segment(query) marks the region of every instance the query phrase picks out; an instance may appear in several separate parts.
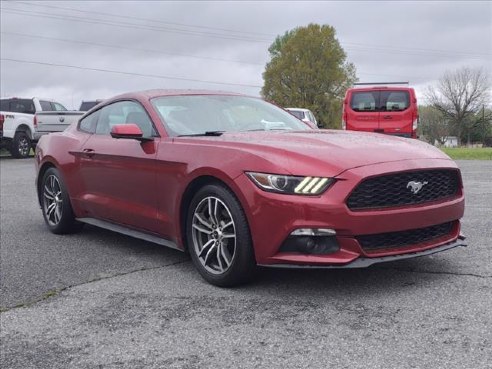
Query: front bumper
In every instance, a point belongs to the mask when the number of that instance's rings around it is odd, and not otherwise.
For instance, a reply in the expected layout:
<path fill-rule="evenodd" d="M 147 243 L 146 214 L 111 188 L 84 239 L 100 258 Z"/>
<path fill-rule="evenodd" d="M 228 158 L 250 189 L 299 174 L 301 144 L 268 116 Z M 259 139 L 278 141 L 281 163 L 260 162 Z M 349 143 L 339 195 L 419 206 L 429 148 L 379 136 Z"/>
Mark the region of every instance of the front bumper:
<path fill-rule="evenodd" d="M 460 246 L 466 247 L 465 236 L 460 235 L 457 240 L 447 243 L 443 245 L 422 251 L 418 251 L 410 253 L 371 258 L 365 257 L 361 257 L 347 264 L 341 265 L 328 265 L 290 264 L 258 264 L 261 266 L 281 268 L 296 268 L 327 269 L 332 269 L 365 268 L 375 264 L 390 262 L 425 256 L 448 250 Z"/>
<path fill-rule="evenodd" d="M 462 189 L 455 198 L 435 202 L 377 210 L 359 211 L 351 211 L 346 204 L 346 200 L 355 186 L 367 177 L 409 170 L 443 168 L 457 168 L 453 161 L 444 159 L 428 159 L 424 160 L 409 160 L 376 164 L 348 170 L 336 176 L 336 183 L 319 197 L 310 197 L 278 194 L 261 191 L 244 175 L 236 178 L 236 182 L 242 193 L 241 199 L 249 221 L 257 265 L 288 265 L 348 267 L 350 265 L 361 267 L 388 260 L 394 257 L 413 257 L 435 252 L 461 245 L 459 220 L 464 215 L 464 197 Z M 357 240 L 358 236 L 414 230 L 445 223 L 452 222 L 453 226 L 451 233 L 433 240 L 397 248 L 380 249 L 373 251 L 365 251 Z M 326 228 L 335 230 L 339 251 L 328 254 L 306 254 L 297 252 L 280 252 L 281 246 L 293 231 L 300 228 Z M 323 172 L 315 175 L 323 176 Z"/>

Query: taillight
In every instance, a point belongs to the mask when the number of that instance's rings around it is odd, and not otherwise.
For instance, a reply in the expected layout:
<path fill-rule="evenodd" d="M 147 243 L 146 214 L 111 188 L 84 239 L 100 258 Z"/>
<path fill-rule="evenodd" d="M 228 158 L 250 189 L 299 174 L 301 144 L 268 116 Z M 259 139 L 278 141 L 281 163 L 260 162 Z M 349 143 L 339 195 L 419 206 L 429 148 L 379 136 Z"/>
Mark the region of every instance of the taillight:
<path fill-rule="evenodd" d="M 34 127 L 37 128 L 37 117 L 38 116 L 34 115 L 33 122 Z"/>
<path fill-rule="evenodd" d="M 418 123 L 418 116 L 414 118 L 412 126 L 412 130 L 415 131 L 417 129 Z"/>
<path fill-rule="evenodd" d="M 3 130 L 3 126 L 4 124 L 5 118 L 3 114 L 0 114 L 0 129 Z"/>
<path fill-rule="evenodd" d="M 342 120 L 342 129 L 345 130 L 346 130 L 346 121 L 344 120 Z"/>

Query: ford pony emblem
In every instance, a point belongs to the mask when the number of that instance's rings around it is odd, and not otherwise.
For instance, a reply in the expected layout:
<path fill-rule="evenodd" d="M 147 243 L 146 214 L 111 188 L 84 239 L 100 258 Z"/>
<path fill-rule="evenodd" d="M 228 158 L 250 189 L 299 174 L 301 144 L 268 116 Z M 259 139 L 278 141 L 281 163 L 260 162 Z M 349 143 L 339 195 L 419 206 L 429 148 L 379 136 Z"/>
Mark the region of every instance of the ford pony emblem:
<path fill-rule="evenodd" d="M 410 188 L 412 194 L 416 194 L 428 183 L 427 181 L 421 182 L 414 181 L 410 181 L 409 183 L 408 181 L 406 188 Z"/>

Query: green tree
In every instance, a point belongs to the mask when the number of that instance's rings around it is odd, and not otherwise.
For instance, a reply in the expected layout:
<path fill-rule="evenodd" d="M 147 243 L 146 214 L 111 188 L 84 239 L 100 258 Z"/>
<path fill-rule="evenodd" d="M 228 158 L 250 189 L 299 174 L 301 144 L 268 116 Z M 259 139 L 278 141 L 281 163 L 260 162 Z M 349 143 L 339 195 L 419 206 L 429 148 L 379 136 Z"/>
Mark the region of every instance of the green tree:
<path fill-rule="evenodd" d="M 419 128 L 422 135 L 432 144 L 437 143 L 440 145 L 444 145 L 448 136 L 450 136 L 450 131 L 451 131 L 449 122 L 439 110 L 432 106 L 419 106 L 419 122 L 420 120 Z"/>
<path fill-rule="evenodd" d="M 356 81 L 355 68 L 353 64 L 346 61 L 346 54 L 335 36 L 335 29 L 328 25 L 310 24 L 306 27 L 301 27 L 288 31 L 282 36 L 278 36 L 269 48 L 271 60 L 267 64 L 263 74 L 264 84 L 262 91 L 262 97 L 284 107 L 297 107 L 310 109 L 324 127 L 337 128 L 341 127 L 342 103 L 346 89 Z"/>

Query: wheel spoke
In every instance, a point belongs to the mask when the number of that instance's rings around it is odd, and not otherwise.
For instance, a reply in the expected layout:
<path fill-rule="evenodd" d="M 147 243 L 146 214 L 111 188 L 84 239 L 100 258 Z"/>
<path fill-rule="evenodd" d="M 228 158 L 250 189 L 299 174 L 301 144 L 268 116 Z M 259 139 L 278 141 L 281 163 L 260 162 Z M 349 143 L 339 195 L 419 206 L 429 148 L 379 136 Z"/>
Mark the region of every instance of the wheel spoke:
<path fill-rule="evenodd" d="M 45 186 L 44 197 L 49 200 L 54 200 L 54 196 L 52 192 L 51 194 L 48 189 Z"/>
<path fill-rule="evenodd" d="M 199 226 L 200 225 L 193 224 L 192 227 L 202 233 L 204 233 L 208 235 L 209 235 L 213 232 L 210 230 L 208 230 L 204 228 Z"/>
<path fill-rule="evenodd" d="M 226 263 L 226 267 L 228 267 L 231 263 L 231 262 L 228 256 L 226 256 L 226 252 L 225 250 L 226 248 L 224 244 L 222 242 L 220 245 L 220 250 L 222 257 Z"/>
<path fill-rule="evenodd" d="M 219 201 L 216 198 L 215 201 L 214 207 L 213 216 L 215 220 L 215 224 L 217 225 L 221 224 L 220 223 L 217 212 L 218 208 Z"/>
<path fill-rule="evenodd" d="M 49 187 L 47 183 L 45 186 L 45 192 L 47 192 L 51 195 L 54 196 L 54 193 L 52 189 L 50 188 Z"/>
<path fill-rule="evenodd" d="M 204 264 L 207 265 L 208 265 L 208 261 L 209 257 L 213 254 L 212 253 L 217 246 L 215 243 L 214 243 L 207 253 L 204 259 Z"/>
<path fill-rule="evenodd" d="M 231 238 L 235 238 L 235 234 L 234 233 L 232 234 L 226 234 L 225 232 L 222 236 L 222 237 L 227 239 Z"/>
<path fill-rule="evenodd" d="M 221 244 L 219 243 L 217 248 L 216 249 L 216 256 L 219 268 L 221 272 L 224 271 L 224 268 L 222 264 L 221 257 Z"/>
<path fill-rule="evenodd" d="M 205 226 L 211 230 L 212 228 L 212 224 L 211 224 L 201 217 L 201 215 L 197 213 L 195 213 L 194 216 L 198 219 L 201 224 Z"/>
<path fill-rule="evenodd" d="M 217 199 L 212 198 L 208 198 L 208 208 L 209 216 L 213 224 L 217 225 L 218 224 L 218 220 L 216 216 L 217 203 Z"/>
<path fill-rule="evenodd" d="M 210 239 L 205 245 L 204 244 L 199 254 L 199 257 L 203 257 L 203 254 L 205 254 L 205 252 L 207 248 L 207 247 L 211 246 L 215 242 L 214 239 Z"/>
<path fill-rule="evenodd" d="M 235 223 L 231 220 L 230 222 L 226 223 L 223 221 L 222 228 L 223 230 L 230 226 L 234 224 Z"/>
<path fill-rule="evenodd" d="M 56 206 L 55 209 L 54 213 L 54 217 L 55 223 L 58 223 L 60 221 L 61 217 L 61 213 L 60 206 Z"/>
<path fill-rule="evenodd" d="M 53 201 L 47 206 L 46 213 L 47 218 L 49 222 L 57 224 L 56 219 L 56 214 L 55 216 L 56 210 L 56 202 Z"/>

